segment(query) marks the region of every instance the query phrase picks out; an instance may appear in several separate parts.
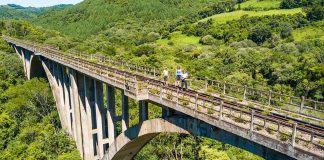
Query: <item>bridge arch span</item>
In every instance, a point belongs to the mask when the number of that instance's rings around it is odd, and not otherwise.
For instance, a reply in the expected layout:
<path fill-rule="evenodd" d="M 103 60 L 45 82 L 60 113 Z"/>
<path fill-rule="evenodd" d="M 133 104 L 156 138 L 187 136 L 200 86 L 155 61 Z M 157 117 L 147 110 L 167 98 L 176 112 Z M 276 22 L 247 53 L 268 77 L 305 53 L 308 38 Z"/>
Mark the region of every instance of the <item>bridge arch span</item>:
<path fill-rule="evenodd" d="M 278 121 L 277 115 L 268 115 L 250 113 L 246 110 L 245 105 L 214 96 L 207 96 L 195 91 L 181 91 L 177 86 L 164 87 L 161 82 L 150 76 L 146 77 L 148 70 L 128 64 L 128 70 L 124 71 L 125 64 L 121 61 L 122 69 L 119 68 L 120 64 L 116 63 L 112 60 L 96 56 L 97 63 L 92 61 L 92 56 L 75 53 L 76 55 L 65 54 L 49 47 L 23 41 L 4 38 L 13 47 L 23 60 L 25 73 L 28 78 L 42 76 L 44 71 L 52 89 L 62 126 L 75 140 L 78 148 L 83 159 L 107 159 L 131 159 L 148 142 L 158 134 L 164 132 L 186 134 L 191 134 L 195 136 L 202 136 L 210 138 L 244 149 L 267 159 L 323 159 L 321 146 L 317 146 L 323 138 L 322 128 L 291 118 L 282 115 Z M 139 118 L 141 123 L 129 128 L 129 106 L 128 97 L 139 101 Z M 163 119 L 148 120 L 148 103 L 154 103 L 172 112 L 162 115 Z M 256 121 L 261 121 L 264 129 L 271 125 L 278 126 L 276 133 L 271 136 L 255 129 Z M 121 90 L 121 101 L 122 115 L 116 115 L 115 89 Z M 250 118 L 245 126 L 233 122 L 236 113 L 242 114 Z M 282 141 L 280 137 L 281 131 L 287 129 L 292 132 L 289 141 Z M 120 121 L 122 125 L 122 133 L 116 137 L 116 125 Z M 189 96 L 189 104 L 181 102 Z M 306 146 L 302 142 L 309 142 L 313 148 Z M 207 113 L 210 108 L 217 112 L 211 114 Z M 296 121 L 293 125 L 286 123 L 290 120 Z M 257 110 L 253 107 L 249 107 L 252 111 Z M 112 67 L 104 65 L 108 62 Z M 203 105 L 203 110 L 198 109 Z"/>
<path fill-rule="evenodd" d="M 284 159 L 288 160 L 293 159 L 286 155 L 280 153 L 274 150 L 267 148 L 236 135 L 218 128 L 209 124 L 194 118 L 187 116 L 171 116 L 173 117 L 161 118 L 153 119 L 145 121 L 134 126 L 119 135 L 111 145 L 104 156 L 103 160 L 130 160 L 151 140 L 156 136 L 161 133 L 169 133 L 190 134 L 194 136 L 201 136 L 221 141 L 243 149 L 251 152 L 267 159 Z"/>
<path fill-rule="evenodd" d="M 169 121 L 168 121 L 164 119 L 158 118 L 156 119 L 148 120 L 138 124 L 130 128 L 123 133 L 121 133 L 109 147 L 108 152 L 103 159 L 111 160 L 111 159 L 115 160 L 119 160 L 121 159 L 125 160 L 129 160 L 133 158 L 142 148 L 146 144 L 156 136 L 161 133 L 173 133 L 186 134 L 190 134 L 188 131 L 181 127 L 174 124 Z"/>

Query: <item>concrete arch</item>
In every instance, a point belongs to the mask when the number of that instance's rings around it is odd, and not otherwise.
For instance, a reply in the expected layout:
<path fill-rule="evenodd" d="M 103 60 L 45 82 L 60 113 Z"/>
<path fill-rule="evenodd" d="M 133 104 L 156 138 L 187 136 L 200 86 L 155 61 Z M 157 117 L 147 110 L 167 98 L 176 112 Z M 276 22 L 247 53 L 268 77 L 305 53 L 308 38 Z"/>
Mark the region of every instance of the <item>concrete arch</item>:
<path fill-rule="evenodd" d="M 190 134 L 189 132 L 182 128 L 164 119 L 158 118 L 156 119 L 148 120 L 134 126 L 130 128 L 123 133 L 122 133 L 115 139 L 114 144 L 113 142 L 111 146 L 109 146 L 108 152 L 103 159 L 111 160 L 129 160 L 133 158 L 140 150 L 143 146 L 156 136 L 161 133 L 166 132 L 173 133 L 186 134 Z"/>
<path fill-rule="evenodd" d="M 266 159 L 276 160 L 280 160 L 284 159 L 289 160 L 293 158 L 281 153 L 263 146 L 259 144 L 252 142 L 239 136 L 223 130 L 211 125 L 204 122 L 191 117 L 183 116 L 174 116 L 166 118 L 163 119 L 159 118 L 145 121 L 141 123 L 130 128 L 124 132 L 119 135 L 111 145 L 103 159 L 106 160 L 131 160 L 140 150 L 143 146 L 160 133 L 171 133 L 190 134 L 196 136 L 201 136 L 217 140 L 243 149 L 249 151 Z"/>

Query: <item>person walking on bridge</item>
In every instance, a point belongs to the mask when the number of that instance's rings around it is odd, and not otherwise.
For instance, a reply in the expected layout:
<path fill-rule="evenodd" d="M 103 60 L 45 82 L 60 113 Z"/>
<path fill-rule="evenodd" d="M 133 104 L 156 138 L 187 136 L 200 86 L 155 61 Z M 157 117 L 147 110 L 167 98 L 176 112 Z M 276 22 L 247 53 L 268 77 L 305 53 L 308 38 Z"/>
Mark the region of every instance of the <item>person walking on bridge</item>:
<path fill-rule="evenodd" d="M 187 78 L 188 74 L 184 71 L 183 70 L 181 77 L 181 88 L 185 89 L 186 91 L 187 89 Z"/>
<path fill-rule="evenodd" d="M 179 86 L 179 81 L 181 80 L 182 72 L 180 68 L 180 66 L 178 66 L 176 72 L 176 81 L 175 85 L 178 86 Z"/>
<path fill-rule="evenodd" d="M 168 77 L 168 70 L 166 66 L 163 71 L 163 78 L 165 85 L 167 85 Z"/>

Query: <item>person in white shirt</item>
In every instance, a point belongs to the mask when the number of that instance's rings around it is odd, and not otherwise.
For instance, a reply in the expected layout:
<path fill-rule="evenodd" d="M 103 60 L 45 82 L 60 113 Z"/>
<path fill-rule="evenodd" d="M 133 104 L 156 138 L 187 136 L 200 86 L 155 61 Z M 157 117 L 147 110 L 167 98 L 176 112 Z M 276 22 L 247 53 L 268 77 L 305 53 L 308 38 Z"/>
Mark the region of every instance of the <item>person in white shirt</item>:
<path fill-rule="evenodd" d="M 184 71 L 182 71 L 181 80 L 181 88 L 187 89 L 187 78 L 188 74 Z"/>
<path fill-rule="evenodd" d="M 178 86 L 179 86 L 179 81 L 181 80 L 182 72 L 180 66 L 178 66 L 176 72 L 176 80 L 175 85 Z"/>
<path fill-rule="evenodd" d="M 163 71 L 163 79 L 165 84 L 167 84 L 168 78 L 168 70 L 166 66 Z"/>

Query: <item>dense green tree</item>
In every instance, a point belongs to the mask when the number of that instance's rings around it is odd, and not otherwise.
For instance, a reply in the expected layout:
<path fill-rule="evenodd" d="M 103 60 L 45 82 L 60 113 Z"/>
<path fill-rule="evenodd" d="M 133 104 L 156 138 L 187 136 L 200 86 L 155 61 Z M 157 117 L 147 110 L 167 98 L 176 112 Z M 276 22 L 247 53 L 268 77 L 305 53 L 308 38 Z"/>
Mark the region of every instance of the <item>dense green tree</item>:
<path fill-rule="evenodd" d="M 271 38 L 271 32 L 269 28 L 265 26 L 259 26 L 252 28 L 252 29 L 249 34 L 248 38 L 255 42 L 256 43 L 260 45 L 261 44 L 270 38 Z"/>
<path fill-rule="evenodd" d="M 307 18 L 310 20 L 315 21 L 323 20 L 324 18 L 324 6 L 322 5 L 313 5 L 313 6 L 307 9 L 306 10 L 307 14 Z"/>

